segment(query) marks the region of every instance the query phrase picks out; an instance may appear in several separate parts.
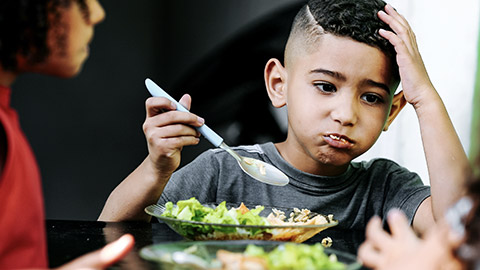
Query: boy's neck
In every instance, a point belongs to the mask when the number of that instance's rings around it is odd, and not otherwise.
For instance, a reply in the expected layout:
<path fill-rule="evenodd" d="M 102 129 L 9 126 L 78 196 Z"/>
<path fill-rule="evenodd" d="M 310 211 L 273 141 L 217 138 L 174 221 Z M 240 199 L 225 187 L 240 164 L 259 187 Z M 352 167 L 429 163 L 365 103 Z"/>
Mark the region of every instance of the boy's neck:
<path fill-rule="evenodd" d="M 337 166 L 326 164 L 310 159 L 303 154 L 301 154 L 297 147 L 294 147 L 286 141 L 280 143 L 276 143 L 275 146 L 282 157 L 285 160 L 294 167 L 299 170 L 308 173 L 315 175 L 326 176 L 337 176 L 342 174 L 347 171 L 350 163 L 341 166 Z"/>

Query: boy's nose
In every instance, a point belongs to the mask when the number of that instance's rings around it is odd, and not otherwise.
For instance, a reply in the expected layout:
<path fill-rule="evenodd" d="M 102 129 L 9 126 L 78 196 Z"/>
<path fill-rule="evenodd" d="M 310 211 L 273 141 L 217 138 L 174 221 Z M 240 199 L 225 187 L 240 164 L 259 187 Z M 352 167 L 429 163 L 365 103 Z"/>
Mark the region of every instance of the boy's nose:
<path fill-rule="evenodd" d="M 101 4 L 97 1 L 99 0 L 89 0 L 91 1 L 87 1 L 89 6 L 90 18 L 90 23 L 94 25 L 99 23 L 105 19 L 105 11 Z"/>
<path fill-rule="evenodd" d="M 356 124 L 358 118 L 357 109 L 357 105 L 354 101 L 353 98 L 348 98 L 348 100 L 343 99 L 342 102 L 337 102 L 339 103 L 334 104 L 334 107 L 331 112 L 331 116 L 333 120 L 337 122 L 343 126 L 352 126 Z"/>

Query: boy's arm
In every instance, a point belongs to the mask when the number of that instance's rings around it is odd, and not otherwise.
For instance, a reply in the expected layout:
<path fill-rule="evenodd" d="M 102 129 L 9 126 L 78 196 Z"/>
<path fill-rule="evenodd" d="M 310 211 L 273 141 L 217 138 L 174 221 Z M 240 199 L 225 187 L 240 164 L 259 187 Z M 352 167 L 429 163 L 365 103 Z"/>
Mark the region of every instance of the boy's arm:
<path fill-rule="evenodd" d="M 144 212 L 144 208 L 149 205 L 157 202 L 172 173 L 177 169 L 180 163 L 180 156 L 183 146 L 198 144 L 200 133 L 193 128 L 203 125 L 203 119 L 189 112 L 181 112 L 175 110 L 175 105 L 167 99 L 163 98 L 149 98 L 146 103 L 146 111 L 147 116 L 143 126 L 144 131 L 147 141 L 149 154 L 142 164 L 117 186 L 110 195 L 98 219 L 104 221 L 141 220 L 149 221 L 151 217 Z M 179 102 L 188 109 L 192 99 L 186 94 Z"/>
<path fill-rule="evenodd" d="M 379 18 L 388 24 L 394 32 L 382 30 L 378 32 L 395 47 L 404 96 L 407 101 L 414 106 L 419 122 L 429 175 L 432 195 L 421 204 L 414 218 L 413 227 L 417 233 L 423 233 L 438 219 L 443 216 L 447 208 L 463 195 L 466 180 L 470 177 L 471 171 L 468 159 L 442 101 L 432 84 L 429 78 L 418 49 L 415 36 L 408 23 L 403 16 L 399 15 L 388 3 L 384 10 L 378 13 Z"/>

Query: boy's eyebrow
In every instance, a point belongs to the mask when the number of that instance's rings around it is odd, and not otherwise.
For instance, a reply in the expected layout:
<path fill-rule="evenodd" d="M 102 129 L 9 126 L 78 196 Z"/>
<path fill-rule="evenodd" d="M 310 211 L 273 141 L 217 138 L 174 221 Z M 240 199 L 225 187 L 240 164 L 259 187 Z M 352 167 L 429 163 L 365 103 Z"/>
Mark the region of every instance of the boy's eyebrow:
<path fill-rule="evenodd" d="M 322 73 L 329 76 L 333 77 L 340 80 L 345 81 L 346 79 L 346 77 L 342 74 L 338 72 L 333 71 L 320 68 L 316 69 L 314 69 L 309 72 L 312 73 Z"/>
<path fill-rule="evenodd" d="M 346 81 L 347 78 L 342 74 L 338 72 L 324 69 L 320 68 L 316 69 L 314 69 L 309 72 L 312 73 L 320 73 L 333 77 L 342 81 Z M 375 87 L 380 88 L 384 90 L 389 94 L 391 94 L 391 91 L 389 86 L 383 83 L 377 82 L 373 80 L 369 79 L 366 79 L 365 82 L 369 85 Z"/>
<path fill-rule="evenodd" d="M 389 86 L 383 83 L 381 83 L 368 79 L 366 81 L 368 85 L 372 85 L 372 86 L 380 88 L 384 90 L 390 95 L 391 93 L 390 87 L 387 87 Z"/>

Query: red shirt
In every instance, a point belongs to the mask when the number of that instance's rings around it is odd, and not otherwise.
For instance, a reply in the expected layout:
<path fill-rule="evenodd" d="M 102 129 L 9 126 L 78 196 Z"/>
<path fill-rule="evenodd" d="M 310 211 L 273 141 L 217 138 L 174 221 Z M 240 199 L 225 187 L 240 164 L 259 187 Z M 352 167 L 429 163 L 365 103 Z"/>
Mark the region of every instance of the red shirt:
<path fill-rule="evenodd" d="M 10 106 L 10 99 L 11 89 L 0 86 L 0 124 L 5 131 L 7 144 L 5 164 L 0 171 L 0 269 L 19 268 L 31 268 L 35 267 L 44 268 L 48 267 L 44 206 L 40 175 L 37 163 L 30 146 L 20 126 L 17 113 Z M 1 142 L 0 147 L 4 147 Z"/>

